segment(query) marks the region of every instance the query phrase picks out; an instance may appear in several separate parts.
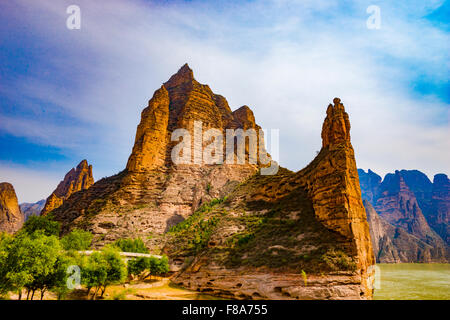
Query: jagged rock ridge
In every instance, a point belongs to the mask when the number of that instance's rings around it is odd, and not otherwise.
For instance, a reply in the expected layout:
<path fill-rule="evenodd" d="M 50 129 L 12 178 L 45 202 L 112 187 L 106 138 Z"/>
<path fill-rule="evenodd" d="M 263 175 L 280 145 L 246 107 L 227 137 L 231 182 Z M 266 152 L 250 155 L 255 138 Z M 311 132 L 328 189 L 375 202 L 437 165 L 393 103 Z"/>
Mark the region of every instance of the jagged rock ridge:
<path fill-rule="evenodd" d="M 79 191 L 88 189 L 94 182 L 92 171 L 92 165 L 89 165 L 86 160 L 82 160 L 77 166 L 76 168 L 72 168 L 65 176 L 63 180 L 59 183 L 57 187 L 47 199 L 43 209 L 40 214 L 45 215 L 62 205 L 63 202 L 67 199 L 74 193 Z"/>
<path fill-rule="evenodd" d="M 389 251 L 398 253 L 385 255 L 387 249 L 380 248 L 375 242 L 379 241 L 379 237 L 373 238 L 375 253 L 379 262 L 445 262 L 449 260 L 449 248 L 441 236 L 446 240 L 448 236 L 448 226 L 449 190 L 441 187 L 445 183 L 446 175 L 436 175 L 435 180 L 442 179 L 442 183 L 432 184 L 424 174 L 417 170 L 405 170 L 397 171 L 393 174 L 387 174 L 383 180 L 377 175 L 371 171 L 366 173 L 359 168 L 362 194 L 363 198 L 368 200 L 376 211 L 372 216 L 377 215 L 377 219 L 369 219 L 370 229 L 379 228 L 384 229 L 385 239 L 390 247 Z M 410 241 L 402 241 L 399 237 L 400 235 Z M 371 225 L 380 219 L 382 224 Z"/>
<path fill-rule="evenodd" d="M 3 181 L 0 185 L 0 231 L 11 233 L 13 233 L 20 229 L 23 225 L 24 219 L 19 207 L 17 197 L 14 188 L 11 184 Z"/>
<path fill-rule="evenodd" d="M 374 262 L 368 226 L 361 198 L 353 148 L 350 142 L 350 122 L 343 106 L 337 98 L 328 108 L 322 132 L 323 146 L 321 151 L 308 167 L 296 173 L 281 168 L 275 176 L 265 176 L 258 174 L 263 164 L 205 164 L 195 162 L 195 151 L 206 145 L 207 141 L 195 140 L 195 124 L 201 121 L 203 130 L 215 128 L 223 132 L 227 129 L 259 129 L 251 109 L 244 106 L 232 112 L 224 97 L 213 93 L 209 87 L 196 81 L 190 68 L 186 64 L 156 91 L 143 112 L 137 129 L 135 143 L 125 170 L 114 176 L 100 180 L 88 189 L 73 194 L 58 208 L 53 211 L 55 218 L 63 223 L 64 232 L 75 227 L 91 230 L 95 235 L 94 241 L 97 246 L 119 238 L 140 236 L 153 251 L 162 250 L 169 255 L 173 268 L 181 267 L 175 281 L 190 288 L 236 298 L 320 299 L 371 298 L 372 266 Z M 177 141 L 171 141 L 171 133 L 178 128 L 187 129 L 194 141 L 191 147 L 193 164 L 174 164 L 170 156 Z M 214 198 L 227 200 L 207 211 L 203 211 Z M 193 220 L 185 230 L 177 224 L 186 219 Z M 305 286 L 302 270 L 308 273 L 308 285 Z M 245 157 L 249 159 L 249 145 L 245 145 Z M 206 247 L 203 238 L 206 231 L 209 238 Z"/>
<path fill-rule="evenodd" d="M 246 105 L 232 112 L 225 98 L 212 92 L 209 86 L 198 83 L 194 78 L 192 71 L 186 63 L 182 68 L 157 90 L 141 114 L 141 120 L 137 128 L 135 142 L 125 170 L 115 176 L 104 179 L 93 185 L 87 192 L 78 194 L 66 206 L 62 206 L 57 218 L 61 220 L 65 226 L 74 226 L 73 222 L 82 226 L 88 225 L 95 234 L 107 241 L 126 236 L 145 236 L 150 232 L 163 233 L 173 225 L 189 216 L 202 204 L 214 198 L 222 197 L 233 189 L 237 184 L 257 171 L 260 165 L 247 163 L 243 165 L 233 164 L 209 165 L 201 163 L 195 164 L 196 151 L 209 143 L 195 138 L 194 121 L 201 122 L 202 132 L 212 128 L 223 132 L 227 129 L 254 129 L 258 135 L 260 127 L 256 124 L 253 113 Z M 179 128 L 187 130 L 192 137 L 191 154 L 192 164 L 174 164 L 171 158 L 172 150 L 179 141 L 171 141 L 172 131 Z M 117 211 L 126 211 L 128 215 L 117 215 Z"/>
<path fill-rule="evenodd" d="M 219 222 L 206 248 L 173 280 L 189 288 L 233 298 L 270 299 L 350 299 L 370 298 L 372 293 L 371 284 L 373 274 L 370 267 L 375 264 L 364 207 L 362 203 L 353 149 L 350 142 L 350 126 L 347 113 L 337 97 L 328 108 L 322 132 L 323 146 L 317 157 L 304 169 L 296 173 L 283 169 L 273 176 L 255 175 L 235 189 L 224 204 L 215 209 L 204 221 L 216 218 Z M 166 246 L 167 252 L 181 261 L 189 258 L 190 252 L 181 250 L 184 240 L 189 241 L 189 230 Z M 334 267 L 332 262 L 338 255 L 340 264 Z M 304 282 L 302 271 L 308 274 L 307 286 Z M 338 269 L 341 273 L 332 273 Z"/>
<path fill-rule="evenodd" d="M 380 263 L 413 263 L 420 262 L 424 263 L 439 262 L 444 262 L 446 261 L 442 254 L 436 253 L 436 249 L 431 245 L 423 241 L 409 233 L 403 228 L 394 226 L 381 217 L 380 217 L 368 200 L 363 200 L 367 215 L 376 261 Z"/>

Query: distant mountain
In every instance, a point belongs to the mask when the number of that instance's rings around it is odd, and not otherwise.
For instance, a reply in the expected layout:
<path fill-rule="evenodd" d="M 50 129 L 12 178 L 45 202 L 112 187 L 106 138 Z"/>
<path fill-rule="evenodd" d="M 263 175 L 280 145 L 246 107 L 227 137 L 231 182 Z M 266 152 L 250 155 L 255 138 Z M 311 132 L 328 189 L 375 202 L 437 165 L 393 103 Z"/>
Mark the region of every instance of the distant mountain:
<path fill-rule="evenodd" d="M 21 210 L 24 217 L 24 221 L 27 221 L 29 217 L 33 215 L 38 216 L 39 216 L 47 200 L 43 199 L 39 201 L 34 203 L 21 203 L 19 206 Z"/>
<path fill-rule="evenodd" d="M 19 207 L 17 197 L 13 186 L 10 183 L 4 182 L 0 184 L 0 231 L 11 233 L 15 232 L 22 227 L 24 219 Z"/>
<path fill-rule="evenodd" d="M 426 211 L 426 217 L 430 225 L 443 239 L 450 246 L 450 228 L 449 223 L 450 201 L 450 183 L 447 175 L 443 174 L 438 174 L 434 176 L 433 185 L 431 204 L 431 209 L 428 211 Z"/>
<path fill-rule="evenodd" d="M 442 262 L 449 259 L 448 231 L 448 217 L 450 202 L 448 178 L 445 174 L 436 175 L 435 179 L 436 183 L 432 183 L 425 174 L 417 170 L 402 170 L 387 174 L 383 180 L 377 174 L 370 170 L 366 174 L 364 170 L 358 169 L 362 195 L 362 199 L 367 200 L 366 213 L 372 212 L 372 216 L 369 222 L 373 235 L 372 240 L 378 262 Z M 384 236 L 384 249 L 377 243 L 380 239 L 373 230 L 383 228 Z M 372 209 L 379 218 L 374 219 Z"/>
<path fill-rule="evenodd" d="M 436 248 L 414 236 L 401 227 L 397 227 L 389 223 L 384 218 L 380 217 L 368 200 L 363 200 L 369 225 L 373 248 L 377 262 L 382 263 L 406 263 L 421 262 L 425 263 L 436 262 L 446 262 L 445 254 L 441 252 L 436 252 Z"/>

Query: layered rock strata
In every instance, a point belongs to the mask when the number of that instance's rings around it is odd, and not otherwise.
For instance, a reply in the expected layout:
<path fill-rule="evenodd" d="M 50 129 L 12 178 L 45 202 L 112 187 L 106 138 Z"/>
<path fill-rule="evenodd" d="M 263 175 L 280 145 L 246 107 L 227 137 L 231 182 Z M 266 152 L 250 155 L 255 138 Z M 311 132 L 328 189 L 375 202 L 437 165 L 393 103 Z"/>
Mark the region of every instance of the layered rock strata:
<path fill-rule="evenodd" d="M 205 249 L 190 261 L 189 228 L 165 247 L 170 256 L 178 256 L 178 263 L 184 260 L 184 265 L 174 281 L 189 288 L 233 298 L 273 299 L 366 299 L 372 296 L 373 272 L 371 266 L 375 263 L 366 216 L 361 197 L 353 149 L 350 142 L 350 125 L 348 116 L 338 98 L 328 108 L 322 131 L 323 146 L 317 157 L 304 169 L 296 173 L 283 169 L 273 176 L 253 176 L 234 190 L 226 201 L 206 215 L 202 221 L 214 221 L 218 224 Z M 181 242 L 179 238 L 187 238 L 188 244 Z"/>
<path fill-rule="evenodd" d="M 173 270 L 178 270 L 174 281 L 189 288 L 235 298 L 325 299 L 366 299 L 372 296 L 372 267 L 374 260 L 367 221 L 362 203 L 353 149 L 350 142 L 350 122 L 343 106 L 337 98 L 328 108 L 322 132 L 323 146 L 318 156 L 304 170 L 294 173 L 282 168 L 274 175 L 259 174 L 268 165 L 253 155 L 254 144 L 245 143 L 243 147 L 244 164 L 238 164 L 240 148 L 230 147 L 222 140 L 213 151 L 214 156 L 222 150 L 236 159 L 232 162 L 204 163 L 205 151 L 217 138 L 199 136 L 199 132 L 214 130 L 226 136 L 230 129 L 254 130 L 257 141 L 263 140 L 251 108 L 244 106 L 232 112 L 225 98 L 212 92 L 210 88 L 196 81 L 190 68 L 186 64 L 156 91 L 141 115 L 132 152 L 125 169 L 117 175 L 99 180 L 88 189 L 75 193 L 53 212 L 55 219 L 62 222 L 64 233 L 75 227 L 91 230 L 95 234 L 94 243 L 98 246 L 122 237 L 142 237 L 152 251 L 162 251 L 169 256 Z M 257 153 L 269 157 L 261 144 L 257 144 Z M 182 158 L 183 162 L 174 162 L 174 153 Z M 267 280 L 265 285 L 260 284 L 262 278 Z"/>
<path fill-rule="evenodd" d="M 20 229 L 23 225 L 24 219 L 19 207 L 17 197 L 14 188 L 11 184 L 3 181 L 0 185 L 0 231 L 4 232 L 13 233 Z"/>
<path fill-rule="evenodd" d="M 72 168 L 65 176 L 63 180 L 59 183 L 57 187 L 47 199 L 45 204 L 41 212 L 42 215 L 46 215 L 53 210 L 61 206 L 66 199 L 67 199 L 73 194 L 79 191 L 88 189 L 92 185 L 94 184 L 94 180 L 92 172 L 92 165 L 89 165 L 86 160 L 82 160 L 77 166 L 76 168 Z"/>
<path fill-rule="evenodd" d="M 417 170 L 405 170 L 397 171 L 393 174 L 387 174 L 383 180 L 370 170 L 367 174 L 363 170 L 359 170 L 361 184 L 362 196 L 370 202 L 372 211 L 376 211 L 373 215 L 377 219 L 369 219 L 369 224 L 373 233 L 375 228 L 384 228 L 384 236 L 385 249 L 378 246 L 379 237 L 375 237 L 373 245 L 378 262 L 445 262 L 449 260 L 449 246 L 445 242 L 448 237 L 448 215 L 450 204 L 449 190 L 445 188 L 445 182 L 449 179 L 443 174 L 436 175 L 433 184 L 424 174 Z M 382 224 L 373 224 L 378 220 L 382 220 Z"/>

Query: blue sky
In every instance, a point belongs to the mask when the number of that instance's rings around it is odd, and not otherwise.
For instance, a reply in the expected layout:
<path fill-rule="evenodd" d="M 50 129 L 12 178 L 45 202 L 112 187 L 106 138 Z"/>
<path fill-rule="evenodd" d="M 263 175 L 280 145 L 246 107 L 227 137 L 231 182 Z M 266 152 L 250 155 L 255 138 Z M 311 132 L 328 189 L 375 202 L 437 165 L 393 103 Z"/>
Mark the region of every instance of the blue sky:
<path fill-rule="evenodd" d="M 397 169 L 420 169 L 430 177 L 439 172 L 449 173 L 450 40 L 449 1 L 292 1 L 284 0 L 246 1 L 78 1 L 17 1 L 0 2 L 0 180 L 12 182 L 21 201 L 35 201 L 47 197 L 68 170 L 85 157 L 93 166 L 95 179 L 117 173 L 125 167 L 141 112 L 156 89 L 187 61 L 196 78 L 227 98 L 233 110 L 245 104 L 251 107 L 259 124 L 266 129 L 280 129 L 280 164 L 293 170 L 299 170 L 309 162 L 320 148 L 320 132 L 326 108 L 335 96 L 340 97 L 350 115 L 352 142 L 355 149 L 358 167 L 369 168 L 382 175 Z M 66 7 L 76 3 L 81 9 L 81 30 L 66 29 Z M 365 11 L 370 4 L 380 6 L 381 29 L 369 30 L 366 25 L 369 14 Z"/>

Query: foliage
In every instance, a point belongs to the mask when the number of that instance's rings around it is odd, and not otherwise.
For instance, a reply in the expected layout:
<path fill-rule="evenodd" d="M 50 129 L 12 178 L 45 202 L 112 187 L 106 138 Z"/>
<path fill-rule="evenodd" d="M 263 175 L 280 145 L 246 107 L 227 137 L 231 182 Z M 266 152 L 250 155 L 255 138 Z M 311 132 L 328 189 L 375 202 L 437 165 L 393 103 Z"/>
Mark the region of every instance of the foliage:
<path fill-rule="evenodd" d="M 252 239 L 255 237 L 253 233 L 248 233 L 250 234 L 241 235 L 243 236 L 238 237 L 237 244 L 238 246 L 242 246 L 246 244 Z"/>
<path fill-rule="evenodd" d="M 37 231 L 43 231 L 45 235 L 50 236 L 59 236 L 60 228 L 60 223 L 52 220 L 50 216 L 30 216 L 23 226 L 22 231 L 30 235 Z"/>
<path fill-rule="evenodd" d="M 139 277 L 142 280 L 152 275 L 161 275 L 167 273 L 169 270 L 168 259 L 165 255 L 161 258 L 153 257 L 140 257 L 136 259 L 128 261 L 128 274 L 130 275 Z"/>
<path fill-rule="evenodd" d="M 324 254 L 323 254 L 321 258 L 331 270 L 349 270 L 354 271 L 357 267 L 354 261 L 346 254 L 343 251 L 339 250 L 329 250 Z"/>
<path fill-rule="evenodd" d="M 142 239 L 138 238 L 134 239 L 125 238 L 123 239 L 119 239 L 114 242 L 114 245 L 119 248 L 122 252 L 127 252 L 144 253 L 148 253 L 149 251 Z"/>
<path fill-rule="evenodd" d="M 22 232 L 11 238 L 3 237 L 0 241 L 0 254 L 2 257 L 0 265 L 0 275 L 1 291 L 4 292 L 16 290 L 21 298 L 23 289 L 27 289 L 27 298 L 33 299 L 36 290 L 40 290 L 42 299 L 46 291 L 56 288 L 65 282 L 66 276 L 65 271 L 69 262 L 65 256 L 58 238 L 53 235 L 47 236 L 44 230 L 38 230 L 30 234 Z"/>
<path fill-rule="evenodd" d="M 307 275 L 305 271 L 303 270 L 301 270 L 301 274 L 304 281 L 305 288 L 307 285 Z"/>
<path fill-rule="evenodd" d="M 76 250 L 78 251 L 83 250 L 87 250 L 90 248 L 92 241 L 93 236 L 90 232 L 78 229 L 73 230 L 73 231 L 61 238 L 61 243 L 65 250 Z"/>
<path fill-rule="evenodd" d="M 7 280 L 6 276 L 8 272 L 8 266 L 7 262 L 8 254 L 10 250 L 13 239 L 12 236 L 5 232 L 0 232 L 0 297 L 5 297 L 10 289 L 10 284 Z"/>
<path fill-rule="evenodd" d="M 98 251 L 92 253 L 84 262 L 82 268 L 82 282 L 88 289 L 88 295 L 92 287 L 95 288 L 92 299 L 96 299 L 98 293 L 100 292 L 102 297 L 107 286 L 112 284 L 121 283 L 126 278 L 127 270 L 125 264 L 116 248 L 112 247 L 105 247 L 102 251 L 98 252 Z"/>
<path fill-rule="evenodd" d="M 202 220 L 194 226 L 193 230 L 194 238 L 189 241 L 190 245 L 191 245 L 194 252 L 198 252 L 206 246 L 214 229 L 217 224 L 219 220 L 217 217 L 213 217 L 206 220 Z"/>
<path fill-rule="evenodd" d="M 200 219 L 205 215 L 203 214 L 210 212 L 213 208 L 215 206 L 222 203 L 223 202 L 225 198 L 224 199 L 220 199 L 214 198 L 208 203 L 206 203 L 201 206 L 189 217 L 183 221 L 174 226 L 169 229 L 169 232 L 179 232 L 184 231 L 189 229 Z"/>

